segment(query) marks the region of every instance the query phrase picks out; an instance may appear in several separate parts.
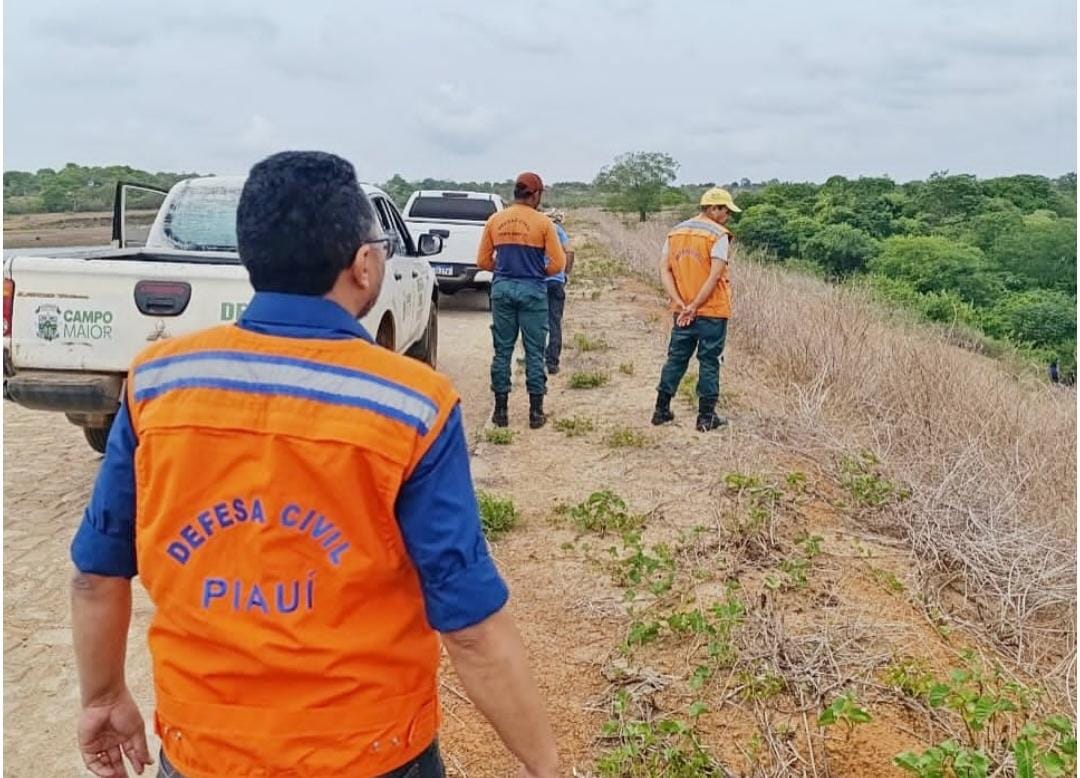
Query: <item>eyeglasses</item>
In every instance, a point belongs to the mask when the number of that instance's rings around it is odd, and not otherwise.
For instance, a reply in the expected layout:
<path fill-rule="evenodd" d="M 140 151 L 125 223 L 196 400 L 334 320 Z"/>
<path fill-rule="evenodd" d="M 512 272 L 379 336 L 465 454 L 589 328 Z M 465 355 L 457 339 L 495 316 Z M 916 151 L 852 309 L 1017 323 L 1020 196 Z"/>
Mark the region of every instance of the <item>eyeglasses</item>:
<path fill-rule="evenodd" d="M 394 238 L 391 236 L 385 236 L 378 238 L 365 240 L 361 242 L 361 245 L 368 244 L 381 244 L 385 253 L 388 258 L 393 256 L 396 244 Z"/>

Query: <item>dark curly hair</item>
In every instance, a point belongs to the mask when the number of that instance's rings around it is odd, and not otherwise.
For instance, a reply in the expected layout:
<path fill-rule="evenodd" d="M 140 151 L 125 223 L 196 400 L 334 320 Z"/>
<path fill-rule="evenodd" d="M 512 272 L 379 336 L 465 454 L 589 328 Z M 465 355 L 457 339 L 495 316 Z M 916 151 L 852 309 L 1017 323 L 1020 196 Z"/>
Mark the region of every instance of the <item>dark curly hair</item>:
<path fill-rule="evenodd" d="M 350 266 L 362 242 L 372 236 L 375 214 L 371 203 L 360 187 L 352 164 L 338 156 L 321 152 L 287 151 L 268 157 L 252 168 L 242 191 L 237 210 L 237 234 L 240 259 L 248 271 L 254 290 L 320 296 L 330 291 L 341 272 Z"/>

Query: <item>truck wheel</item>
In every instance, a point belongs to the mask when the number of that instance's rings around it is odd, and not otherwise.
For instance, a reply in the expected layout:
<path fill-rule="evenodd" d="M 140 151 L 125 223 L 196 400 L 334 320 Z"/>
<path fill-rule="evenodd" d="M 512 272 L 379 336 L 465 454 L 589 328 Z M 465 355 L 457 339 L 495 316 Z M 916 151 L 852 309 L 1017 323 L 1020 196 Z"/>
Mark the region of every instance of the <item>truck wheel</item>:
<path fill-rule="evenodd" d="M 375 340 L 376 344 L 391 351 L 395 351 L 395 334 L 393 320 L 388 312 L 383 318 L 377 331 Z"/>
<path fill-rule="evenodd" d="M 429 311 L 429 319 L 423 337 L 406 352 L 408 356 L 423 362 L 436 369 L 437 365 L 438 337 L 438 311 L 436 303 L 432 301 Z"/>
<path fill-rule="evenodd" d="M 104 454 L 106 450 L 106 445 L 114 416 L 108 417 L 108 426 L 102 427 L 95 427 L 87 426 L 83 427 L 84 436 L 89 445 L 98 453 Z"/>

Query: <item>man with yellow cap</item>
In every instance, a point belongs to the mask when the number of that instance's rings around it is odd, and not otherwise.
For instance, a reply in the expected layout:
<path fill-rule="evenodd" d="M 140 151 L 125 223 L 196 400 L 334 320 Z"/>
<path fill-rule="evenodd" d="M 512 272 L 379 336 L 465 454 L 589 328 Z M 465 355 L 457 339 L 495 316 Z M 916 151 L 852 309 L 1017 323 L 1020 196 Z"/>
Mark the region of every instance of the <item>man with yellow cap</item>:
<path fill-rule="evenodd" d="M 721 188 L 712 188 L 702 195 L 700 214 L 677 225 L 667 236 L 660 262 L 660 277 L 671 302 L 673 321 L 667 359 L 662 371 L 652 423 L 656 426 L 675 420 L 670 404 L 696 350 L 700 365 L 697 389 L 699 408 L 696 427 L 699 432 L 708 432 L 726 424 L 728 420 L 715 414 L 719 393 L 719 361 L 724 348 L 728 321 L 731 311 L 728 270 L 732 236 L 726 225 L 731 213 L 740 211 L 729 192 Z"/>

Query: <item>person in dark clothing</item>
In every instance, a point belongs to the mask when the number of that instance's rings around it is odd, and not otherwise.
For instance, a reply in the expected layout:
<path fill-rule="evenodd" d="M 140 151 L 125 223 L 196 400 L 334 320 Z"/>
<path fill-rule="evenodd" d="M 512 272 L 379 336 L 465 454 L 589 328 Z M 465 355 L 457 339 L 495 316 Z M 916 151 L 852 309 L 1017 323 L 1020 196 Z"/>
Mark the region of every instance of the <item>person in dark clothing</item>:
<path fill-rule="evenodd" d="M 568 277 L 573 268 L 574 252 L 569 247 L 569 238 L 562 225 L 564 214 L 560 211 L 553 211 L 549 215 L 553 222 L 566 255 L 566 263 L 565 270 L 547 278 L 549 331 L 545 356 L 545 360 L 548 373 L 553 375 L 559 373 L 562 345 L 562 322 L 566 296 L 565 289 Z"/>

